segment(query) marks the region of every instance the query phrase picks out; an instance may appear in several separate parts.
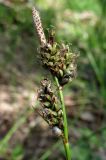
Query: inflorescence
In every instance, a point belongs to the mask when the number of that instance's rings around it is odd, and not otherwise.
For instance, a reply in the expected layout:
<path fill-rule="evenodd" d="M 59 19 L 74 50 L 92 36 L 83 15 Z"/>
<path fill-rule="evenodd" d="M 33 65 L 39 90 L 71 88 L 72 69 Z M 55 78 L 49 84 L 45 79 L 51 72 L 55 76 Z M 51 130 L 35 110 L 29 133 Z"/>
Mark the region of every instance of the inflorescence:
<path fill-rule="evenodd" d="M 47 79 L 45 79 L 41 81 L 41 87 L 38 91 L 38 98 L 41 103 L 41 107 L 42 106 L 40 110 L 39 111 L 40 114 L 49 125 L 52 129 L 53 127 L 53 131 L 55 131 L 56 128 L 58 128 L 58 132 L 60 133 L 56 134 L 59 136 L 62 135 L 63 126 L 63 122 L 62 118 L 63 114 L 61 107 L 59 107 L 59 103 L 57 98 L 54 93 L 51 87 L 51 82 Z"/>
<path fill-rule="evenodd" d="M 51 30 L 47 39 L 46 40 L 44 32 L 42 26 L 42 25 L 38 11 L 37 12 L 35 8 L 33 8 L 33 15 L 34 23 L 40 42 L 40 55 L 39 55 L 43 66 L 48 70 L 49 70 L 53 77 L 57 77 L 59 82 L 59 85 L 62 87 L 66 84 L 70 82 L 75 77 L 76 73 L 76 56 L 74 53 L 70 52 L 69 46 L 62 43 L 63 44 L 59 44 L 55 42 L 55 34 L 54 30 Z M 49 125 L 53 130 L 53 132 L 60 136 L 61 134 L 62 136 L 64 126 L 63 121 L 63 112 L 56 96 L 53 91 L 51 86 L 51 82 L 46 78 L 43 78 L 45 79 L 41 81 L 41 87 L 38 92 L 38 98 L 41 103 L 41 108 L 39 111 L 39 113 Z"/>

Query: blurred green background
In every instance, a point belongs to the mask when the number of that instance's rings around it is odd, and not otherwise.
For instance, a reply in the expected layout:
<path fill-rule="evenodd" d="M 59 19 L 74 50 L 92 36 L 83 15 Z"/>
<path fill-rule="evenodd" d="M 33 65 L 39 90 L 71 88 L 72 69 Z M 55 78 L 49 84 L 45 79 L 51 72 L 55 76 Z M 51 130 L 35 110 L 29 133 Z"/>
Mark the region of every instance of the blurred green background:
<path fill-rule="evenodd" d="M 72 150 L 72 160 L 106 160 L 106 84 L 106 31 L 106 0 L 60 0 L 56 1 L 52 0 L 1 0 L 0 3 L 0 160 L 52 160 L 56 159 L 61 160 L 65 160 L 64 149 L 62 146 L 62 142 L 52 135 L 51 131 L 48 126 L 34 111 L 32 106 L 36 106 L 37 88 L 39 87 L 40 81 L 44 76 L 48 76 L 48 74 L 41 66 L 38 53 L 39 44 L 33 23 L 32 14 L 32 7 L 34 6 L 39 10 L 46 36 L 48 33 L 48 29 L 54 28 L 56 32 L 56 39 L 59 43 L 63 42 L 70 45 L 70 49 L 74 52 L 80 54 L 78 58 L 77 77 L 72 83 L 65 87 L 64 94 L 68 117 L 70 141 Z"/>

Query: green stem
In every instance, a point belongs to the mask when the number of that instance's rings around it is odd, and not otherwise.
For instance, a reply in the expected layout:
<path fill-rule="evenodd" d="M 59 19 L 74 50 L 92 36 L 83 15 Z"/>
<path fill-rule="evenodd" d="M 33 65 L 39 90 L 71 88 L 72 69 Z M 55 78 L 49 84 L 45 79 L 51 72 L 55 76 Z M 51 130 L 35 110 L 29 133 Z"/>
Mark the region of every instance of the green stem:
<path fill-rule="evenodd" d="M 55 77 L 56 85 L 58 86 L 59 90 L 59 94 L 62 107 L 63 113 L 64 128 L 64 136 L 63 141 L 66 154 L 67 160 L 71 160 L 71 153 L 69 144 L 68 135 L 68 128 L 67 121 L 66 108 L 65 107 L 63 94 L 62 89 L 60 85 L 57 77 Z"/>

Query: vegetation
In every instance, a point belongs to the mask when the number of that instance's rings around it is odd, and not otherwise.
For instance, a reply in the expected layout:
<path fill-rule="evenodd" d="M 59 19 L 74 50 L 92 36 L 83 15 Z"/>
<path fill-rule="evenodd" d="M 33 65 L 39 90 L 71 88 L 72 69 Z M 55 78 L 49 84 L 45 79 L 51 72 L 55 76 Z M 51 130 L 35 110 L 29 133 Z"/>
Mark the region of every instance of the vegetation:
<path fill-rule="evenodd" d="M 39 10 L 43 22 L 44 28 L 52 28 L 56 31 L 56 42 L 67 44 L 72 48 L 72 53 L 79 53 L 78 64 L 77 78 L 75 79 L 64 88 L 64 95 L 69 127 L 69 140 L 71 144 L 72 160 L 102 160 L 106 159 L 106 141 L 105 143 L 106 131 L 105 123 L 106 117 L 106 101 L 105 103 L 106 95 L 106 76 L 105 72 L 106 68 L 106 62 L 105 64 L 106 57 L 105 53 L 106 49 L 106 24 L 105 19 L 106 13 L 105 4 L 105 0 L 81 0 L 83 1 L 77 0 L 72 1 L 68 0 L 63 0 L 54 2 L 53 0 L 37 0 L 27 1 L 21 0 L 9 1 L 10 0 L 0 2 L 0 74 L 0 140 L 0 158 L 8 160 L 20 160 L 24 159 L 33 160 L 41 159 L 39 160 L 65 159 L 65 153 L 61 142 L 56 137 L 51 135 L 51 132 L 46 124 L 36 113 L 34 114 L 30 103 L 32 95 L 34 95 L 34 106 L 39 106 L 36 102 L 36 88 L 40 85 L 39 80 L 48 75 L 48 72 L 44 70 L 41 66 L 37 49 L 38 45 L 38 38 L 33 27 L 32 8 L 34 5 Z M 44 31 L 48 36 L 48 29 Z M 8 110 L 4 111 L 7 105 Z M 9 111 L 11 107 L 12 112 Z"/>

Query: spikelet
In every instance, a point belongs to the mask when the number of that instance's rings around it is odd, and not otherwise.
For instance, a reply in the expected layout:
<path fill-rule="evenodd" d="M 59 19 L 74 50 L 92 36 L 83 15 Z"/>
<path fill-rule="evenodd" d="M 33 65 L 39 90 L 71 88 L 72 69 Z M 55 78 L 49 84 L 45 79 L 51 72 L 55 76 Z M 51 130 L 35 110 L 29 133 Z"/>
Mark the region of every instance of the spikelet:
<path fill-rule="evenodd" d="M 36 30 L 41 44 L 41 46 L 45 46 L 46 44 L 46 40 L 45 36 L 42 25 L 41 20 L 39 14 L 39 13 L 35 8 L 34 6 L 32 9 L 33 19 Z"/>

